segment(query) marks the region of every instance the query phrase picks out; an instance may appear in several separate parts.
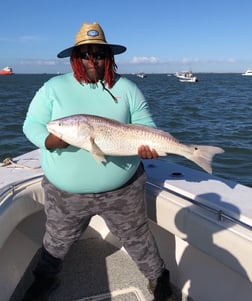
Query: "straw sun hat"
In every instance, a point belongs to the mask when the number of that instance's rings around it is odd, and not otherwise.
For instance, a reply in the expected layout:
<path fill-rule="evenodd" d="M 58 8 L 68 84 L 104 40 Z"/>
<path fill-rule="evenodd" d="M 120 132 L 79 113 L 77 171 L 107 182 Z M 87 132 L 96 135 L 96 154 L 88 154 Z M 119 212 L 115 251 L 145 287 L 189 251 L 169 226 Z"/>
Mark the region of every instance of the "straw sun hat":
<path fill-rule="evenodd" d="M 111 47 L 112 50 L 114 55 L 122 53 L 126 51 L 126 47 L 122 46 L 123 45 L 110 44 L 106 41 L 104 33 L 101 27 L 98 23 L 89 24 L 84 22 L 80 30 L 76 35 L 75 39 L 75 43 L 72 47 L 65 49 L 59 53 L 58 53 L 57 57 L 62 58 L 71 56 L 71 55 L 73 48 L 77 47 L 81 45 L 92 44 L 106 45 Z"/>

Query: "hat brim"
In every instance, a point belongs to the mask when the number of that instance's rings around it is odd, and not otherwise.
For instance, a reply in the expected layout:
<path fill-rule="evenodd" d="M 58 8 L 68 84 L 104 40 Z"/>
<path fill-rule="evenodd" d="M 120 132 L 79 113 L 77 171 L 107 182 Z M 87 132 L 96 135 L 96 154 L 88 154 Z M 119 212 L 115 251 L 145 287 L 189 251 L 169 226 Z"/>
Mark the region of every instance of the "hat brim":
<path fill-rule="evenodd" d="M 110 47 L 114 55 L 120 54 L 126 51 L 127 48 L 125 46 L 112 44 L 91 43 L 88 45 L 92 44 L 97 45 L 105 45 Z M 73 46 L 66 49 L 65 49 L 57 54 L 58 59 L 59 58 L 63 58 L 71 56 L 72 52 L 74 48 L 79 47 L 83 45 L 87 45 L 88 44 L 83 44 L 81 45 Z"/>

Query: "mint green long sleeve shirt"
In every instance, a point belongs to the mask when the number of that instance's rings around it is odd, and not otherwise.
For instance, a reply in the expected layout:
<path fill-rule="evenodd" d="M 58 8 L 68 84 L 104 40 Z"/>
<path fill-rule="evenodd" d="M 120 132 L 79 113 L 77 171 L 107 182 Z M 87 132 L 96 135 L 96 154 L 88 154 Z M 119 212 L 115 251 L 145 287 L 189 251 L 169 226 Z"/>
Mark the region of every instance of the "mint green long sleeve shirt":
<path fill-rule="evenodd" d="M 41 149 L 41 165 L 45 175 L 51 183 L 60 189 L 72 193 L 96 193 L 103 192 L 119 188 L 127 182 L 134 174 L 140 163 L 140 158 L 137 156 L 121 157 L 110 157 L 107 164 L 98 163 L 88 151 L 71 146 L 61 149 L 47 150 L 45 146 L 45 141 L 49 133 L 46 126 L 49 121 L 59 118 L 75 114 L 88 114 L 101 116 L 117 120 L 124 123 L 144 124 L 151 127 L 155 127 L 144 96 L 135 84 L 126 78 L 118 76 L 116 83 L 111 89 L 106 90 L 101 82 L 94 84 L 80 84 L 74 77 L 72 73 L 64 74 L 52 78 L 43 85 L 38 91 L 31 102 L 24 122 L 23 129 L 25 135 L 32 143 Z M 113 99 L 112 95 L 117 99 Z"/>

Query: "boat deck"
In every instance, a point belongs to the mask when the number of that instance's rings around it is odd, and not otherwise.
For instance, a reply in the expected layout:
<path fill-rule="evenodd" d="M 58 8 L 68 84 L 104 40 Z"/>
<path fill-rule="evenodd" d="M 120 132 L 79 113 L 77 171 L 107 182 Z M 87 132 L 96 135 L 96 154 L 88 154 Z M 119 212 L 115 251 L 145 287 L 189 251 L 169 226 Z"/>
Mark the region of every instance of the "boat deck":
<path fill-rule="evenodd" d="M 252 238 L 251 234 L 252 220 L 251 194 L 252 188 L 178 165 L 167 163 L 161 159 L 144 162 L 148 178 L 146 185 L 147 208 L 151 229 L 155 237 L 162 257 L 171 272 L 171 281 L 181 290 L 175 290 L 175 296 L 168 301 L 190 301 L 189 296 L 198 301 L 229 301 L 234 300 L 251 301 L 252 289 L 252 269 L 251 256 Z M 36 251 L 41 246 L 45 224 L 45 216 L 43 210 L 44 196 L 41 184 L 42 173 L 38 163 L 38 152 L 31 152 L 12 163 L 0 169 L 0 196 L 1 202 L 0 219 L 1 223 L 0 234 L 0 301 L 21 301 L 24 293 L 32 281 L 32 266 L 36 260 Z M 91 221 L 90 226 L 78 242 L 73 246 L 65 260 L 64 268 L 61 275 L 62 283 L 52 294 L 48 301 L 100 301 L 152 301 L 153 297 L 148 293 L 147 281 L 110 232 L 102 218 L 95 216 Z M 182 296 L 182 292 L 187 296 Z"/>
<path fill-rule="evenodd" d="M 149 292 L 147 288 L 147 280 L 140 272 L 135 264 L 124 250 L 115 246 L 102 238 L 100 234 L 90 227 L 89 227 L 81 240 L 74 244 L 65 259 L 63 269 L 61 273 L 61 284 L 51 295 L 48 300 L 51 301 L 106 301 L 152 301 L 153 297 Z M 36 254 L 9 301 L 20 301 L 25 291 L 32 280 L 32 268 L 36 262 Z M 183 299 L 180 292 L 175 290 L 175 294 L 171 301 L 189 300 Z M 35 213 L 39 216 L 43 213 Z"/>

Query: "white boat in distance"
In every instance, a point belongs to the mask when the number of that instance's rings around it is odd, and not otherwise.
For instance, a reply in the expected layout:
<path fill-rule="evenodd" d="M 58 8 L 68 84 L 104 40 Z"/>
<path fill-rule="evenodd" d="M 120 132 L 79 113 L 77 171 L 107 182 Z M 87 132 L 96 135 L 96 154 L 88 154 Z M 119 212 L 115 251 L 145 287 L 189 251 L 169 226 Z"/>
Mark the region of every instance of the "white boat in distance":
<path fill-rule="evenodd" d="M 175 75 L 179 80 L 181 82 L 198 82 L 198 78 L 197 77 L 193 75 L 192 71 L 184 71 L 180 72 L 176 72 Z"/>
<path fill-rule="evenodd" d="M 252 69 L 249 69 L 247 70 L 243 73 L 241 74 L 244 76 L 252 76 Z"/>
<path fill-rule="evenodd" d="M 146 191 L 146 203 L 151 230 L 156 239 L 161 255 L 171 273 L 171 280 L 177 296 L 172 301 L 251 301 L 252 291 L 252 204 L 251 200 L 252 188 L 199 171 L 160 159 L 143 161 L 147 175 Z M 0 301 L 20 301 L 32 278 L 31 270 L 36 260 L 36 253 L 41 244 L 45 229 L 44 194 L 41 184 L 43 173 L 40 166 L 40 150 L 35 150 L 13 159 L 6 159 L 0 168 Z M 147 289 L 147 281 L 136 267 L 125 250 L 110 232 L 102 218 L 94 215 L 88 228 L 66 257 L 61 275 L 61 284 L 50 296 L 51 301 L 103 301 L 107 300 L 116 301 L 122 300 L 149 301 L 154 300 Z"/>
<path fill-rule="evenodd" d="M 145 78 L 146 76 L 147 75 L 143 72 L 139 72 L 141 73 L 136 73 L 136 76 L 141 78 Z"/>

